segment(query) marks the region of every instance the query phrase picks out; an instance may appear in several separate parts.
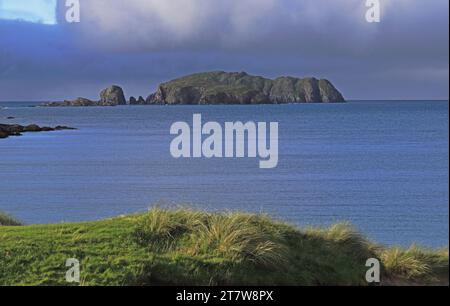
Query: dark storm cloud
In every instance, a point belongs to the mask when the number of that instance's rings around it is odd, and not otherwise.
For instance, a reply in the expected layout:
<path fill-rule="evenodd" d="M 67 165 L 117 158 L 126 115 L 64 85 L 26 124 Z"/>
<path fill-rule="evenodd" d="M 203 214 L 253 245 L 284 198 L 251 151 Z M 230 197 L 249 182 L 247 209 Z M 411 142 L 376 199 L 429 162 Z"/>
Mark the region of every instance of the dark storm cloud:
<path fill-rule="evenodd" d="M 91 1 L 81 0 L 81 24 L 68 24 L 64 22 L 64 6 L 59 7 L 59 25 L 53 26 L 0 20 L 0 100 L 33 100 L 70 98 L 80 96 L 95 98 L 102 87 L 115 83 L 122 85 L 130 95 L 146 95 L 153 91 L 157 83 L 184 74 L 207 70 L 242 70 L 270 77 L 285 75 L 327 77 L 349 98 L 375 99 L 388 98 L 448 98 L 448 0 L 421 1 L 417 0 L 381 0 L 383 7 L 381 24 L 370 24 L 365 21 L 365 0 L 359 0 L 227 0 L 101 0 Z"/>

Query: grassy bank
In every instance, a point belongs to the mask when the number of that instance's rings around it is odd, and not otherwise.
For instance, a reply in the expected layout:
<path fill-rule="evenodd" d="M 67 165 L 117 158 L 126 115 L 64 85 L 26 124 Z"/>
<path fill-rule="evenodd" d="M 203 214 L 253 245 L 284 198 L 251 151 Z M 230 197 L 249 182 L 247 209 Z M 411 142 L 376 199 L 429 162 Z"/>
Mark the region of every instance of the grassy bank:
<path fill-rule="evenodd" d="M 244 214 L 215 214 L 186 210 L 170 210 L 154 209 L 147 213 L 94 222 L 47 225 L 17 226 L 19 222 L 0 214 L 0 285 L 65 285 L 66 262 L 67 258 L 77 258 L 81 264 L 81 285 L 365 285 L 366 263 L 368 258 L 379 258 L 382 263 L 382 280 L 384 285 L 427 284 L 448 284 L 448 250 L 434 251 L 413 247 L 407 250 L 394 248 L 386 249 L 368 241 L 348 224 L 339 224 L 327 229 L 300 229 L 271 219 L 265 216 Z"/>

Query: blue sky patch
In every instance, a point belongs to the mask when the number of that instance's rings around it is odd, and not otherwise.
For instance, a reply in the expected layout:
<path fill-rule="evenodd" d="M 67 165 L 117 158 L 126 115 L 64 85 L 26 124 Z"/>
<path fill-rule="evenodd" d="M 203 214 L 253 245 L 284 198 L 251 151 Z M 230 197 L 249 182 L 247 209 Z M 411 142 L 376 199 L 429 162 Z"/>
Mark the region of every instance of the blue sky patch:
<path fill-rule="evenodd" d="M 56 10 L 57 4 L 57 0 L 0 0 L 0 19 L 7 20 L 14 20 L 35 23 L 42 24 L 53 25 L 57 24 Z"/>

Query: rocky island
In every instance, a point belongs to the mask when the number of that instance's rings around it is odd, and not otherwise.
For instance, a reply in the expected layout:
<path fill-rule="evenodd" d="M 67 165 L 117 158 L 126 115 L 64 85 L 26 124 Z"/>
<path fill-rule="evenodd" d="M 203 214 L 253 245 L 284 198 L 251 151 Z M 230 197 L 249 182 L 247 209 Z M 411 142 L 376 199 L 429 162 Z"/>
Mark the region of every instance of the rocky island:
<path fill-rule="evenodd" d="M 100 94 L 100 101 L 95 101 L 84 98 L 78 98 L 74 100 L 67 100 L 60 102 L 52 102 L 42 105 L 52 107 L 61 107 L 106 106 L 131 105 L 175 105 L 179 104 L 186 105 L 229 104 L 276 104 L 299 103 L 340 103 L 345 102 L 343 95 L 337 90 L 331 82 L 325 79 L 285 77 L 280 77 L 273 80 L 257 76 L 250 75 L 245 72 L 230 72 L 217 71 L 194 74 L 176 79 L 159 85 L 156 92 L 149 95 L 146 100 L 142 96 L 138 98 L 130 97 L 128 103 L 121 87 L 114 85 L 103 90 Z"/>
<path fill-rule="evenodd" d="M 245 72 L 239 72 L 229 73 L 221 71 L 214 72 L 200 73 L 184 77 L 162 84 L 158 87 L 157 92 L 149 96 L 146 101 L 146 104 L 154 104 L 158 105 L 175 104 L 274 104 L 297 103 L 336 103 L 345 102 L 343 95 L 327 80 L 323 79 L 309 78 L 280 77 L 273 80 L 257 76 L 250 75 Z"/>
<path fill-rule="evenodd" d="M 33 124 L 26 126 L 19 125 L 15 124 L 9 125 L 4 124 L 0 124 L 0 139 L 4 138 L 8 138 L 10 136 L 21 136 L 23 132 L 24 133 L 29 132 L 48 132 L 52 131 L 69 130 L 73 130 L 75 129 L 70 127 L 64 126 L 58 126 L 54 128 L 48 127 L 41 127 L 37 125 Z"/>

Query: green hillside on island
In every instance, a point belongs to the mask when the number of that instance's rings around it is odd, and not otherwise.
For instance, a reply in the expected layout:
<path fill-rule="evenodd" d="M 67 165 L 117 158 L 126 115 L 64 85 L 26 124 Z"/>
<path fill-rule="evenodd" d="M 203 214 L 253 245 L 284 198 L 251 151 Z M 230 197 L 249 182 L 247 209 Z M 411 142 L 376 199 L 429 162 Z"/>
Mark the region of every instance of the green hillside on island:
<path fill-rule="evenodd" d="M 382 263 L 382 285 L 448 285 L 448 250 L 435 251 L 412 247 L 407 250 L 396 248 L 384 248 L 369 241 L 347 224 L 338 224 L 326 229 L 315 228 L 301 229 L 272 219 L 263 215 L 236 213 L 213 214 L 183 209 L 169 210 L 155 208 L 146 213 L 93 222 L 21 226 L 19 222 L 5 215 L 0 214 L 0 285 L 71 285 L 65 282 L 66 259 L 77 258 L 81 265 L 81 285 L 335 285 L 368 285 L 365 279 L 367 258 L 378 258 Z"/>

